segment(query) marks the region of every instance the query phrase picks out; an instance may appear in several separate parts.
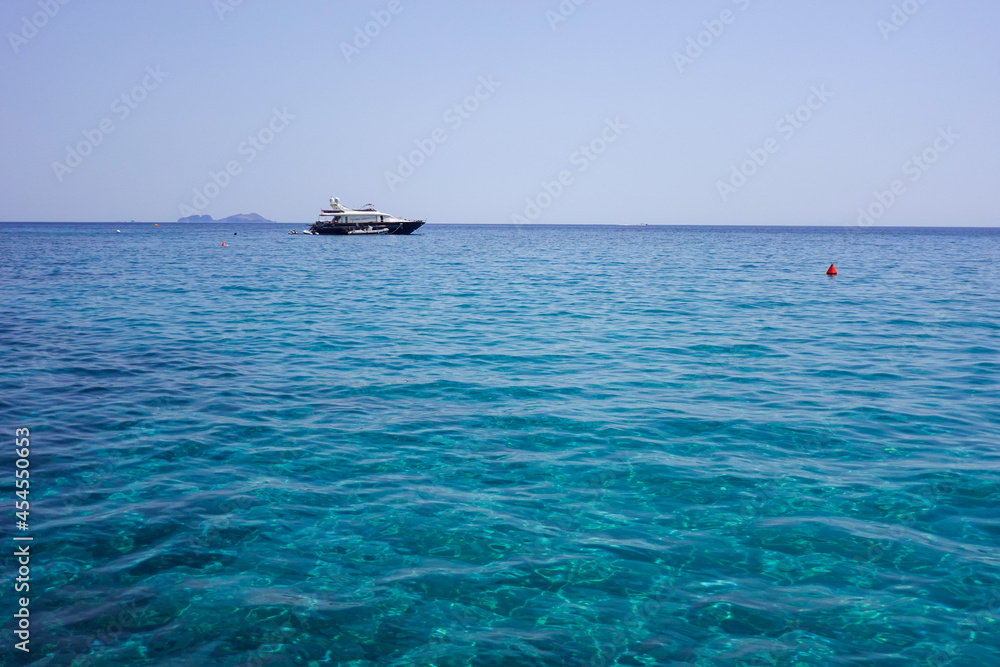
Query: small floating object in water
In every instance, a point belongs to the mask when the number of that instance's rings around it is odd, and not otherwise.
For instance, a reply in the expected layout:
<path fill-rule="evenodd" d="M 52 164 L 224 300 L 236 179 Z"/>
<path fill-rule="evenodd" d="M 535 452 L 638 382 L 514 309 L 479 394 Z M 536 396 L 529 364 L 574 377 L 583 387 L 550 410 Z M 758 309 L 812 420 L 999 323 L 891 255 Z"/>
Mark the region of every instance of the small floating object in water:
<path fill-rule="evenodd" d="M 838 275 L 838 272 L 834 264 L 831 264 L 831 265 L 827 272 L 827 275 L 832 276 Z"/>
<path fill-rule="evenodd" d="M 116 230 L 116 233 L 121 233 L 121 230 Z"/>
<path fill-rule="evenodd" d="M 222 244 L 222 247 L 228 247 L 226 243 L 224 241 Z"/>
<path fill-rule="evenodd" d="M 154 224 L 154 227 L 158 227 L 159 226 L 158 224 Z"/>

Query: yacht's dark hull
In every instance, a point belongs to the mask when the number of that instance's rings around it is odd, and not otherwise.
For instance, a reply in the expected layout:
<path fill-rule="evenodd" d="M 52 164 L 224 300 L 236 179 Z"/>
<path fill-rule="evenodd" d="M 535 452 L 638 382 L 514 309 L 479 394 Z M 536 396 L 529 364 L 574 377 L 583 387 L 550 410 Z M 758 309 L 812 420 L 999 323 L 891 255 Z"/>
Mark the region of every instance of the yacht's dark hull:
<path fill-rule="evenodd" d="M 381 230 L 386 229 L 385 234 L 400 235 L 409 235 L 425 224 L 424 221 L 408 221 L 399 223 L 352 224 L 348 223 L 315 223 L 311 229 L 314 233 L 321 235 L 361 235 L 370 234 L 374 235 Z"/>

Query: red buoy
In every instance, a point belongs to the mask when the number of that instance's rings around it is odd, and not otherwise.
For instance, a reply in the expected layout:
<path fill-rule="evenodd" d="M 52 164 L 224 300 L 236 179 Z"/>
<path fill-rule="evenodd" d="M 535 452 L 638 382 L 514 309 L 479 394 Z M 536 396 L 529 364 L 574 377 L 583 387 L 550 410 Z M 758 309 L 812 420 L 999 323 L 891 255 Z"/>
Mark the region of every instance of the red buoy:
<path fill-rule="evenodd" d="M 827 272 L 827 275 L 833 276 L 838 275 L 838 272 L 834 264 L 833 265 L 832 263 Z"/>
<path fill-rule="evenodd" d="M 227 247 L 227 245 L 224 241 L 222 244 L 222 247 Z"/>

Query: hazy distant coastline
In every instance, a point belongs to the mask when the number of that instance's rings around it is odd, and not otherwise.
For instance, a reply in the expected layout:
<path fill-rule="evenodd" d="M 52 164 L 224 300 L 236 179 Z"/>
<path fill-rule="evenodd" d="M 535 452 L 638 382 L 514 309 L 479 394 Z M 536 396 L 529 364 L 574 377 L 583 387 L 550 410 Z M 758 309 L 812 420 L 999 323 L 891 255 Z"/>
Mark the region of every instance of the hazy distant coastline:
<path fill-rule="evenodd" d="M 185 217 L 178 220 L 179 223 L 209 223 L 213 222 L 224 223 L 273 223 L 274 221 L 269 220 L 255 213 L 249 213 L 247 214 L 239 214 L 230 216 L 219 220 L 215 220 L 209 215 L 197 215 Z"/>

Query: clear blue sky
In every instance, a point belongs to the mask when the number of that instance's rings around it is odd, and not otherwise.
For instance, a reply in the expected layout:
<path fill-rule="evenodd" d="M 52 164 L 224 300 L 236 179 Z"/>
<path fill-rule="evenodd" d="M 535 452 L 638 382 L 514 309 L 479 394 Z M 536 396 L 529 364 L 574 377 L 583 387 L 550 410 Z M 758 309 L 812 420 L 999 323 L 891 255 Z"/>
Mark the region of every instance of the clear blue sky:
<path fill-rule="evenodd" d="M 176 220 L 183 204 L 218 218 L 251 210 L 278 221 L 309 222 L 331 194 L 356 207 L 371 202 L 394 214 L 437 222 L 510 222 L 516 213 L 540 223 L 786 224 L 851 224 L 898 180 L 894 202 L 872 221 L 883 225 L 997 225 L 1000 218 L 1000 39 L 1000 4 L 993 0 L 908 0 L 917 11 L 897 30 L 887 32 L 897 0 L 795 0 L 631 1 L 587 0 L 552 28 L 560 0 L 476 2 L 399 0 L 392 15 L 389 0 L 345 2 L 244 0 L 220 16 L 219 1 L 40 0 L 54 15 L 35 31 L 24 26 L 41 10 L 38 0 L 6 0 L 1 7 L 0 220 L 37 221 Z M 444 140 L 402 182 L 385 177 L 437 129 Z M 115 128 L 70 172 L 53 166 L 95 131 L 106 118 Z M 393 18 L 366 47 L 345 57 L 343 50 L 380 10 Z M 808 101 L 813 87 L 825 87 L 833 97 L 811 99 L 816 108 L 794 133 L 776 123 Z M 729 24 L 711 24 L 720 35 L 703 34 L 703 53 L 679 68 L 675 55 L 727 9 Z M 237 172 L 201 202 L 194 196 L 232 161 Z M 768 158 L 744 183 L 731 170 L 749 158 L 748 150 Z M 481 97 L 464 119 L 448 110 L 478 90 Z M 119 98 L 145 83 L 141 101 L 128 108 Z M 550 200 L 541 183 L 556 181 L 563 170 L 566 182 Z M 907 161 L 929 149 L 936 162 L 919 167 Z M 244 143 L 250 135 L 273 140 L 259 151 Z M 490 92 L 478 82 L 491 76 L 500 87 Z M 159 82 L 146 73 L 157 68 L 168 75 Z M 592 142 L 601 155 L 577 153 Z M 534 213 L 525 198 L 546 205 Z M 295 118 L 272 119 L 276 109 Z"/>

